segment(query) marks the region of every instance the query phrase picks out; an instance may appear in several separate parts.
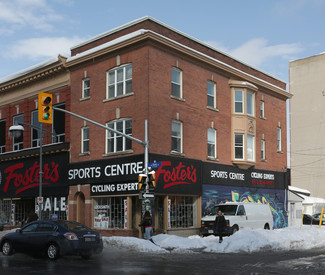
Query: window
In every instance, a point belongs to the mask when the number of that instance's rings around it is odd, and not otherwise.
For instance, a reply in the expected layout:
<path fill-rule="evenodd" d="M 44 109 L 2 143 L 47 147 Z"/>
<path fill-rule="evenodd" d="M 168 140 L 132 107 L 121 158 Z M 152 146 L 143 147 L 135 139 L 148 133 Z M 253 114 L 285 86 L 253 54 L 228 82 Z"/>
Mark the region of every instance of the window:
<path fill-rule="evenodd" d="M 125 95 L 132 92 L 132 64 L 121 67 L 120 67 L 116 69 L 110 70 L 107 75 L 108 89 L 107 94 L 107 98 L 109 99 Z"/>
<path fill-rule="evenodd" d="M 23 132 L 19 134 L 21 135 L 16 137 L 14 135 L 13 139 L 13 151 L 22 150 L 23 148 Z M 22 114 L 20 115 L 18 115 L 13 118 L 13 125 L 19 125 L 19 123 L 23 122 L 24 118 L 24 115 Z"/>
<path fill-rule="evenodd" d="M 216 158 L 216 130 L 212 128 L 209 128 L 207 133 L 208 139 L 208 157 L 212 158 Z"/>
<path fill-rule="evenodd" d="M 86 98 L 90 97 L 90 79 L 88 78 L 86 78 L 82 80 L 82 98 Z"/>
<path fill-rule="evenodd" d="M 253 117 L 254 113 L 254 94 L 251 92 L 247 91 L 246 95 L 247 97 L 246 102 L 246 106 L 247 110 L 246 111 L 248 115 L 252 115 Z"/>
<path fill-rule="evenodd" d="M 5 153 L 6 137 L 6 120 L 0 120 L 0 154 Z"/>
<path fill-rule="evenodd" d="M 261 118 L 265 118 L 264 107 L 264 101 L 260 101 L 260 116 Z"/>
<path fill-rule="evenodd" d="M 207 106 L 212 108 L 216 108 L 216 86 L 215 82 L 209 81 L 207 83 Z"/>
<path fill-rule="evenodd" d="M 263 138 L 261 141 L 261 160 L 264 161 L 266 159 L 265 154 L 265 141 Z"/>
<path fill-rule="evenodd" d="M 88 153 L 89 151 L 89 127 L 84 127 L 82 128 L 81 137 L 82 141 L 81 142 L 81 152 L 84 153 Z"/>
<path fill-rule="evenodd" d="M 177 120 L 173 120 L 172 123 L 172 149 L 171 147 L 172 152 L 181 153 L 182 153 L 182 122 L 181 122 Z"/>
<path fill-rule="evenodd" d="M 31 146 L 32 148 L 41 146 L 40 145 L 40 134 L 38 129 L 36 128 L 31 127 Z M 40 123 L 38 119 L 38 111 L 33 111 L 31 114 L 31 119 L 32 125 L 37 126 L 35 127 L 40 127 Z"/>
<path fill-rule="evenodd" d="M 281 128 L 279 127 L 277 127 L 277 151 L 280 152 L 281 152 L 282 148 L 281 141 Z"/>
<path fill-rule="evenodd" d="M 241 90 L 235 90 L 235 113 L 243 113 L 243 91 Z"/>
<path fill-rule="evenodd" d="M 182 71 L 178 69 L 173 67 L 172 69 L 171 86 L 171 95 L 175 97 L 182 98 Z"/>
<path fill-rule="evenodd" d="M 58 143 L 65 142 L 65 113 L 61 111 L 54 110 L 53 121 L 52 127 L 52 131 L 55 135 L 55 137 L 53 139 L 53 143 Z M 60 104 L 62 105 L 56 105 L 55 107 L 62 109 L 65 109 L 65 104 Z"/>
<path fill-rule="evenodd" d="M 111 153 L 120 152 L 133 149 L 132 148 L 132 141 L 129 139 L 123 136 L 108 130 L 106 132 L 107 139 L 106 150 L 107 153 Z M 122 119 L 115 121 L 107 123 L 106 126 L 115 130 L 123 133 L 127 135 L 132 136 L 132 119 L 127 118 L 129 119 Z"/>
<path fill-rule="evenodd" d="M 242 134 L 235 134 L 235 159 L 243 159 L 244 157 L 244 135 Z"/>
<path fill-rule="evenodd" d="M 173 228 L 183 228 L 190 227 L 194 226 L 193 218 L 194 208 L 194 198 L 192 197 L 178 196 L 169 196 L 170 204 L 170 227 Z"/>
<path fill-rule="evenodd" d="M 94 198 L 94 228 L 117 228 L 124 229 L 124 222 L 125 217 L 124 216 L 125 212 L 124 205 L 124 200 L 126 200 L 126 197 L 104 197 L 100 198 Z"/>
<path fill-rule="evenodd" d="M 247 160 L 250 161 L 254 161 L 254 136 L 250 135 L 247 135 Z"/>

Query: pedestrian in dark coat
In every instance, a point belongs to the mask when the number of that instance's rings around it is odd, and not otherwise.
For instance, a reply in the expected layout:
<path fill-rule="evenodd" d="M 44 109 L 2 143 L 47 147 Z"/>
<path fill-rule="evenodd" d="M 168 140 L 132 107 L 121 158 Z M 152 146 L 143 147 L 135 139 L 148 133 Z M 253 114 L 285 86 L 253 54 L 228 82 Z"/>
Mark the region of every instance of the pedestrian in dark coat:
<path fill-rule="evenodd" d="M 149 211 L 146 211 L 142 220 L 141 224 L 139 226 L 143 227 L 142 228 L 143 238 L 147 240 L 151 240 L 152 230 L 152 218 Z"/>
<path fill-rule="evenodd" d="M 216 234 L 219 235 L 219 242 L 220 244 L 223 240 L 223 239 L 222 235 L 225 230 L 226 225 L 226 221 L 224 215 L 223 215 L 221 210 L 218 210 L 214 225 L 214 229 Z"/>

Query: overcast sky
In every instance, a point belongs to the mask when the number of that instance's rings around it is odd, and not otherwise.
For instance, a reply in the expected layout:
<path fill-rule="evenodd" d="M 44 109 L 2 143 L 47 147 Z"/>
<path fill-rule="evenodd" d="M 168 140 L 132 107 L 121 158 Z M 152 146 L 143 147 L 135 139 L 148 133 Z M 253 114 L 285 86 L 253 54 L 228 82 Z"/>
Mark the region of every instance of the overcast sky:
<path fill-rule="evenodd" d="M 52 58 L 60 54 L 68 57 L 71 47 L 102 33 L 144 16 L 150 16 L 184 33 L 209 44 L 246 63 L 278 78 L 288 83 L 289 61 L 316 55 L 325 51 L 324 18 L 325 0 L 202 0 L 198 1 L 190 0 L 166 0 L 162 1 L 148 0 L 125 0 L 121 1 L 99 0 L 0 0 L 0 79 Z"/>

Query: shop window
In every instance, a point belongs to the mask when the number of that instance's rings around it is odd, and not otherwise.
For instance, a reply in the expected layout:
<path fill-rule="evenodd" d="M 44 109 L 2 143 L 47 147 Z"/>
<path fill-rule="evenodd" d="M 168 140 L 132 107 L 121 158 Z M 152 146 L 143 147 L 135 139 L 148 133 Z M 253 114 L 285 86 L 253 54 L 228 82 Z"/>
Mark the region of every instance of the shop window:
<path fill-rule="evenodd" d="M 132 93 L 132 64 L 130 64 L 125 66 L 114 69 L 111 70 L 107 72 L 107 99 L 111 99 L 117 97 L 125 95 Z"/>
<path fill-rule="evenodd" d="M 94 198 L 94 228 L 111 229 L 116 228 L 120 229 L 124 229 L 124 225 L 126 213 L 126 209 L 124 208 L 126 197 L 104 197 L 100 198 Z"/>
<path fill-rule="evenodd" d="M 90 79 L 88 78 L 86 78 L 82 80 L 82 98 L 89 98 L 90 96 Z"/>
<path fill-rule="evenodd" d="M 0 120 L 0 154 L 5 153 L 6 137 L 6 120 Z"/>
<path fill-rule="evenodd" d="M 194 226 L 194 218 L 193 218 L 195 206 L 194 205 L 194 198 L 192 197 L 180 196 L 169 196 L 170 204 L 170 228 L 183 228 L 190 227 Z"/>
<path fill-rule="evenodd" d="M 18 136 L 16 137 L 15 135 L 13 138 L 13 151 L 15 151 L 22 150 L 24 146 L 23 145 L 23 138 L 24 134 L 23 132 Z M 13 118 L 13 125 L 20 125 L 18 124 L 24 121 L 24 115 L 22 114 L 20 115 L 18 115 Z"/>
<path fill-rule="evenodd" d="M 126 151 L 132 149 L 132 141 L 129 139 L 123 136 L 108 130 L 106 132 L 106 154 Z M 128 118 L 126 119 L 121 119 L 111 122 L 107 123 L 106 126 L 120 132 L 125 134 L 126 135 L 132 136 L 132 119 Z"/>
<path fill-rule="evenodd" d="M 175 153 L 182 153 L 182 122 L 177 120 L 173 120 L 172 123 L 172 134 L 171 151 Z"/>
<path fill-rule="evenodd" d="M 173 67 L 171 73 L 171 95 L 174 97 L 178 98 L 182 98 L 182 71 L 177 68 Z"/>
<path fill-rule="evenodd" d="M 38 129 L 36 128 L 31 127 L 31 147 L 39 147 L 40 143 L 40 134 Z M 31 114 L 31 121 L 33 126 L 40 127 L 40 123 L 38 119 L 38 111 L 33 111 Z"/>

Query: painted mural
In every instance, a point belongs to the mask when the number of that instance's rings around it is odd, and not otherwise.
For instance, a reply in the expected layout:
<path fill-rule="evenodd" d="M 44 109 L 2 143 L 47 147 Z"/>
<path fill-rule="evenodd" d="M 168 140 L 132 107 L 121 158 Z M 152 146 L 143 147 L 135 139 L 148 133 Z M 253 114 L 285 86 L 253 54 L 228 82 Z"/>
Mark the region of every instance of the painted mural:
<path fill-rule="evenodd" d="M 218 204 L 223 203 L 227 201 L 242 202 L 254 202 L 258 203 L 269 204 L 272 211 L 274 223 L 274 228 L 282 228 L 288 226 L 288 220 L 285 207 L 285 190 L 275 189 L 268 189 L 240 187 L 232 186 L 211 185 L 203 184 L 202 207 L 202 216 L 208 215 L 213 207 Z"/>

